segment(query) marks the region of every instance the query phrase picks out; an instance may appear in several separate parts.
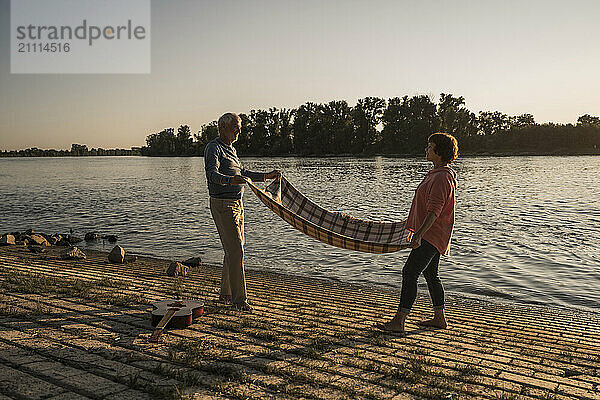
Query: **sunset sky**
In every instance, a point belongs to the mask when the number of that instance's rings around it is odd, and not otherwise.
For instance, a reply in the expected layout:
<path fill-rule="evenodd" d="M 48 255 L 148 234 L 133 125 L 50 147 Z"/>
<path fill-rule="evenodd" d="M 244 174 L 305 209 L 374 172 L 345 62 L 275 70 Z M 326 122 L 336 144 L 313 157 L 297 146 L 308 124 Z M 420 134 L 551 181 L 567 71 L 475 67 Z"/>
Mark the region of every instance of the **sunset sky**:
<path fill-rule="evenodd" d="M 124 75 L 10 74 L 10 0 L 0 0 L 0 149 L 9 150 L 33 147 L 62 149 L 77 143 L 106 148 L 142 146 L 148 134 L 187 123 L 194 132 L 226 111 L 242 112 L 269 107 L 296 107 L 308 101 L 347 100 L 351 105 L 364 96 L 392 97 L 427 93 L 437 100 L 441 92 L 464 96 L 471 111 L 496 110 L 512 115 L 531 112 L 538 122 L 574 122 L 582 114 L 600 115 L 600 2 L 596 0 L 456 1 L 288 1 L 284 0 L 238 1 L 165 0 L 152 2 L 152 61 L 150 74 Z"/>

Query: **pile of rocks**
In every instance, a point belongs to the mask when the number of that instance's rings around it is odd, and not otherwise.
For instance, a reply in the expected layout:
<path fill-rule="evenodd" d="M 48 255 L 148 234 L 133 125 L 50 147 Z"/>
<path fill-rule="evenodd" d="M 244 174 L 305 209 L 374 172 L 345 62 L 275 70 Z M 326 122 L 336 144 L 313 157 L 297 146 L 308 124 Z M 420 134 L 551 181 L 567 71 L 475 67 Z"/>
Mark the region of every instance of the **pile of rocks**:
<path fill-rule="evenodd" d="M 35 246 L 47 247 L 52 246 L 72 246 L 82 241 L 82 239 L 69 233 L 70 234 L 53 234 L 51 235 L 37 232 L 32 229 L 30 229 L 24 232 L 12 232 L 3 234 L 0 238 L 0 245 L 14 245 Z M 95 232 L 90 232 L 85 234 L 85 240 L 86 242 L 98 240 L 99 239 L 106 240 L 110 243 L 115 243 L 118 239 L 118 235 L 100 235 Z"/>
<path fill-rule="evenodd" d="M 0 237 L 0 245 L 23 245 L 28 247 L 32 251 L 38 253 L 47 252 L 46 248 L 52 246 L 65 246 L 69 247 L 60 253 L 60 258 L 64 260 L 86 260 L 86 254 L 74 245 L 83 240 L 71 234 L 57 234 L 49 235 L 42 233 L 36 233 L 34 230 L 30 229 L 23 233 L 19 232 L 6 233 Z M 166 273 L 168 276 L 181 277 L 185 277 L 191 268 L 198 268 L 202 263 L 201 257 L 193 257 L 181 262 L 173 261 L 167 268 Z M 115 264 L 125 264 L 137 260 L 137 256 L 128 256 L 124 248 L 116 244 L 112 249 L 108 255 L 108 262 Z M 87 232 L 84 237 L 85 242 L 93 242 L 101 239 L 106 240 L 110 243 L 115 243 L 118 239 L 118 235 L 101 235 L 96 232 Z"/>
<path fill-rule="evenodd" d="M 37 232 L 32 229 L 22 232 L 12 232 L 3 234 L 0 238 L 0 246 L 15 245 L 20 245 L 25 246 L 31 251 L 35 253 L 45 253 L 49 247 L 54 246 L 69 247 L 61 252 L 59 258 L 66 260 L 86 260 L 86 254 L 74 245 L 82 241 L 82 239 L 73 235 L 72 232 L 68 234 L 53 234 L 51 235 Z M 101 235 L 95 232 L 87 232 L 84 237 L 86 242 L 94 241 L 99 239 L 106 240 L 110 243 L 115 243 L 118 239 L 118 235 Z M 109 254 L 109 261 L 121 263 L 125 263 L 125 251 L 119 246 L 115 246 L 111 252 L 112 258 Z M 126 261 L 131 261 L 137 259 L 137 257 L 131 257 Z M 117 254 L 122 254 L 122 257 L 118 257 Z"/>
<path fill-rule="evenodd" d="M 46 247 L 53 246 L 71 246 L 82 241 L 83 240 L 71 234 L 51 234 L 39 233 L 31 229 L 24 232 L 13 232 L 4 234 L 0 239 L 0 245 L 13 245 L 36 246 L 42 246 Z"/>
<path fill-rule="evenodd" d="M 13 232 L 2 235 L 0 239 L 0 245 L 8 245 L 41 246 L 48 247 L 52 245 L 64 246 L 68 246 L 81 241 L 81 240 L 71 235 L 62 235 L 58 234 L 50 235 L 42 233 L 37 233 L 31 229 L 23 233 L 19 232 Z"/>

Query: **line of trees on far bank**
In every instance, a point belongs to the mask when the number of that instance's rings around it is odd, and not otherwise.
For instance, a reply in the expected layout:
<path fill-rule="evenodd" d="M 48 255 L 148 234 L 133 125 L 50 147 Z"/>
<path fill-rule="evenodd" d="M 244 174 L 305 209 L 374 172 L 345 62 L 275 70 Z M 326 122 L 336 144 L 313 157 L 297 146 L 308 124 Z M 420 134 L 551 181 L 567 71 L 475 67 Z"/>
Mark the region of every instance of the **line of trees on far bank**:
<path fill-rule="evenodd" d="M 600 154 L 600 117 L 587 114 L 579 117 L 576 124 L 536 123 L 532 114 L 511 116 L 497 111 L 483 111 L 476 114 L 466 108 L 464 98 L 442 93 L 437 103 L 425 95 L 397 97 L 386 100 L 378 97 L 368 97 L 361 99 L 352 107 L 343 99 L 320 104 L 309 102 L 294 109 L 253 110 L 246 114 L 239 114 L 242 120 L 242 129 L 236 147 L 240 155 L 276 156 L 295 155 L 301 156 L 322 155 L 422 155 L 428 135 L 434 132 L 448 132 L 458 138 L 461 154 Z M 45 150 L 36 148 L 14 151 L 0 151 L 0 157 L 33 157 L 121 155 L 172 156 L 202 156 L 207 143 L 218 136 L 217 121 L 212 121 L 193 134 L 189 125 L 182 125 L 177 129 L 167 128 L 146 137 L 146 146 L 127 149 L 88 149 L 86 145 L 73 144 L 70 150 Z"/>
<path fill-rule="evenodd" d="M 83 144 L 72 144 L 71 149 L 69 150 L 41 149 L 35 147 L 22 150 L 0 151 L 0 157 L 52 157 L 75 156 L 124 156 L 141 155 L 141 148 L 121 149 L 110 149 L 96 148 L 88 149 L 87 145 Z"/>
<path fill-rule="evenodd" d="M 251 110 L 249 114 L 239 114 L 242 120 L 242 130 L 235 146 L 239 155 L 349 155 L 398 154 L 407 155 L 422 154 L 428 134 L 440 131 L 449 133 L 457 137 L 462 154 L 600 154 L 600 118 L 586 114 L 580 117 L 576 124 L 536 123 L 532 114 L 512 116 L 496 111 L 488 111 L 475 114 L 466 108 L 464 98 L 442 93 L 437 104 L 427 95 L 396 97 L 387 100 L 375 97 L 367 97 L 359 100 L 355 106 L 349 106 L 346 101 L 333 101 L 321 104 L 309 102 L 294 109 Z M 217 121 L 204 125 L 193 135 L 188 125 L 181 125 L 178 129 L 168 128 L 148 136 L 141 154 L 151 156 L 201 156 L 207 143 L 218 136 Z"/>

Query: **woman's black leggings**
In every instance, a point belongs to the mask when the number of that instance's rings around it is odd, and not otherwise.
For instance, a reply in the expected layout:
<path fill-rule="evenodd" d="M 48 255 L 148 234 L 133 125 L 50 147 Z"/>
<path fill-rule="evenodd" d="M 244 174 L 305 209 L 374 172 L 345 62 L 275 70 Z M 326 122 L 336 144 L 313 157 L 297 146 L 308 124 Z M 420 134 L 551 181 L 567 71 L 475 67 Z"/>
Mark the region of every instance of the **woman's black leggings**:
<path fill-rule="evenodd" d="M 426 280 L 434 309 L 444 309 L 444 290 L 440 279 L 438 275 L 438 269 L 440 254 L 438 250 L 427 241 L 421 240 L 421 246 L 411 251 L 402 271 L 402 285 L 399 311 L 409 313 L 417 295 L 417 284 L 419 276 L 422 272 Z"/>

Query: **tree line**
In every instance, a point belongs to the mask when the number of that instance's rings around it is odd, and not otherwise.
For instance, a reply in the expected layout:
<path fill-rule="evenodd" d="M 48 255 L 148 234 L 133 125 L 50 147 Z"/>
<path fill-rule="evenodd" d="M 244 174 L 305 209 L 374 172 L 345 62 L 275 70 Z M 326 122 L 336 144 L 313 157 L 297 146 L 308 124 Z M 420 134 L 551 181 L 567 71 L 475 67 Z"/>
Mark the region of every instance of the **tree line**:
<path fill-rule="evenodd" d="M 0 153 L 0 157 L 53 157 L 76 156 L 124 156 L 141 155 L 141 148 L 123 149 L 112 149 L 94 148 L 88 149 L 87 145 L 83 144 L 72 144 L 71 149 L 69 150 L 41 149 L 34 147 L 22 150 L 2 151 Z"/>
<path fill-rule="evenodd" d="M 353 106 L 342 100 L 319 103 L 308 102 L 294 109 L 281 109 L 255 110 L 241 114 L 242 128 L 236 147 L 239 155 L 276 156 L 294 155 L 301 156 L 328 155 L 422 155 L 426 139 L 433 132 L 447 132 L 457 137 L 461 154 L 600 154 L 600 117 L 587 114 L 579 117 L 576 124 L 536 123 L 532 114 L 511 116 L 497 111 L 483 111 L 476 114 L 467 109 L 464 98 L 442 93 L 436 103 L 427 95 L 406 96 L 390 98 L 364 97 Z M 181 125 L 177 130 L 170 128 L 148 135 L 144 147 L 130 149 L 88 149 L 86 145 L 73 144 L 71 150 L 45 150 L 34 148 L 24 150 L 0 152 L 0 156 L 66 156 L 111 155 L 182 156 L 202 156 L 207 143 L 218 136 L 217 121 L 212 121 L 193 134 L 189 125 Z"/>
<path fill-rule="evenodd" d="M 422 154 L 427 137 L 432 133 L 440 131 L 450 133 L 458 139 L 462 153 L 481 154 L 597 154 L 600 150 L 600 118 L 586 114 L 580 117 L 576 124 L 536 123 L 532 114 L 511 116 L 497 111 L 483 111 L 476 114 L 467 109 L 464 98 L 442 93 L 437 104 L 427 95 L 397 97 L 386 100 L 378 97 L 368 97 L 358 100 L 355 106 L 351 106 L 345 101 L 338 100 L 320 104 L 308 102 L 295 109 L 284 109 L 253 110 L 246 114 L 241 114 L 242 128 L 236 147 L 240 155 L 280 156 L 285 155 L 411 155 Z M 201 156 L 207 143 L 218 136 L 217 121 L 202 126 L 198 133 L 192 134 L 189 125 L 181 125 L 178 129 L 168 128 L 148 136 L 141 154 L 152 156 Z"/>

